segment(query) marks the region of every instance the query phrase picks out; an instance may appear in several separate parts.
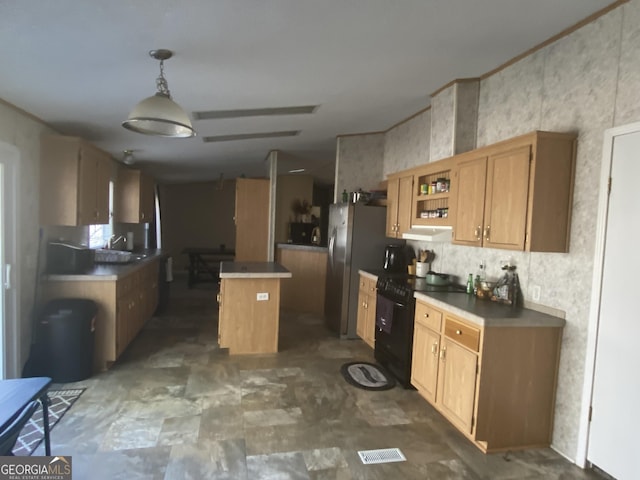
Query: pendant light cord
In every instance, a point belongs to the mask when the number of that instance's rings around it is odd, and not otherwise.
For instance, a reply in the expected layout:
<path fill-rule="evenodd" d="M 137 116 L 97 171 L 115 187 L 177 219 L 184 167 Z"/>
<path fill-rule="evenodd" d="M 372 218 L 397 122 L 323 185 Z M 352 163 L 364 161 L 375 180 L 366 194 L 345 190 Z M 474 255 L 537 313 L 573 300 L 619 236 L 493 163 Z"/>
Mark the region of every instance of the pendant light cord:
<path fill-rule="evenodd" d="M 164 76 L 164 60 L 160 60 L 160 76 L 156 80 L 156 85 L 159 93 L 171 99 L 170 93 L 167 82 Z"/>

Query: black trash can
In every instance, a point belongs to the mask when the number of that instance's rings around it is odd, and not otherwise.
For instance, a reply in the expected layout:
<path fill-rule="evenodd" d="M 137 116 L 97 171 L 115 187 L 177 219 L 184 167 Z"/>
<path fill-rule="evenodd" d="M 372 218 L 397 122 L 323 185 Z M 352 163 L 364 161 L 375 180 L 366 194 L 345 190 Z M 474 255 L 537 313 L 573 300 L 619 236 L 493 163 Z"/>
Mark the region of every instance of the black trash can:
<path fill-rule="evenodd" d="M 52 300 L 45 305 L 39 324 L 39 334 L 40 342 L 45 344 L 44 347 L 48 373 L 54 382 L 59 383 L 75 382 L 90 377 L 92 373 L 95 336 L 95 324 L 98 307 L 94 301 L 87 299 L 70 298 Z"/>

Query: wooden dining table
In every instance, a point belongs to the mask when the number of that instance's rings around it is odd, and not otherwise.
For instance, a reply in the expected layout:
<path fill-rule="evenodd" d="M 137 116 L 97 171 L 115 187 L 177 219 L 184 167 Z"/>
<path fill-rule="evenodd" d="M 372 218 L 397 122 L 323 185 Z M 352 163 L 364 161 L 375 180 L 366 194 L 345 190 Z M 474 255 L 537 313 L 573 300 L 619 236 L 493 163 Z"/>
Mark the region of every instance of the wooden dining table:
<path fill-rule="evenodd" d="M 189 266 L 188 287 L 190 288 L 197 283 L 204 282 L 219 282 L 220 264 L 221 261 L 232 261 L 235 257 L 235 250 L 222 247 L 218 248 L 204 248 L 192 247 L 184 248 L 182 253 L 188 255 L 189 259 Z"/>
<path fill-rule="evenodd" d="M 52 381 L 50 377 L 34 377 L 27 378 L 0 380 L 0 432 L 7 427 L 15 420 L 23 409 L 33 400 L 40 400 L 42 406 L 45 449 L 45 455 L 50 457 L 50 433 L 48 412 L 49 400 L 47 393 Z"/>

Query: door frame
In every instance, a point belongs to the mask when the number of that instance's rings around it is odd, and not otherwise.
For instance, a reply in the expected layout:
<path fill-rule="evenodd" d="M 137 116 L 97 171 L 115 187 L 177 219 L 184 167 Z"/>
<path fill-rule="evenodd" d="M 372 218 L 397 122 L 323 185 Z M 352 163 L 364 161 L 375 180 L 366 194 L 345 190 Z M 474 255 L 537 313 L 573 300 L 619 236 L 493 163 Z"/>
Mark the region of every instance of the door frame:
<path fill-rule="evenodd" d="M 11 276 L 12 289 L 5 291 L 5 317 L 0 325 L 3 330 L 0 340 L 4 343 L 2 353 L 3 357 L 1 365 L 0 378 L 15 378 L 20 376 L 21 365 L 20 360 L 21 356 L 20 345 L 21 331 L 20 298 L 21 278 L 19 261 L 20 255 L 20 248 L 18 240 L 18 221 L 20 217 L 20 203 L 18 199 L 20 152 L 14 145 L 0 141 L 0 155 L 4 168 L 4 184 L 1 189 L 5 197 L 3 201 L 6 207 L 2 219 L 5 227 L 11 226 L 5 230 L 5 255 L 4 262 L 12 265 Z M 10 196 L 6 195 L 5 184 L 14 186 L 9 191 Z M 0 278 L 4 281 L 4 272 L 1 273 Z M 3 290 L 5 285 L 0 285 Z M 13 318 L 12 322 L 6 321 Z"/>
<path fill-rule="evenodd" d="M 598 333 L 600 314 L 605 247 L 608 216 L 609 199 L 608 184 L 613 162 L 613 149 L 615 138 L 624 135 L 635 133 L 640 133 L 640 122 L 633 123 L 608 129 L 604 132 L 597 212 L 596 240 L 594 256 L 594 261 L 587 338 L 582 399 L 580 413 L 577 449 L 575 463 L 584 468 L 588 466 L 588 444 L 590 423 L 589 414 L 593 395 L 593 391 Z"/>

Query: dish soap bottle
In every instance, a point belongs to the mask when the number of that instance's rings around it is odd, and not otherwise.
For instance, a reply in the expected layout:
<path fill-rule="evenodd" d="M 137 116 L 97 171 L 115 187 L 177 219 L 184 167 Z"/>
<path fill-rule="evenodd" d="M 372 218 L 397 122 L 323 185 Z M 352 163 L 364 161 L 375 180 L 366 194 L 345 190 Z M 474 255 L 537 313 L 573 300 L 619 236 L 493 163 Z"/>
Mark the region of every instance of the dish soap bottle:
<path fill-rule="evenodd" d="M 348 199 L 348 194 L 345 188 L 342 193 L 342 201 L 343 203 L 347 203 Z"/>

